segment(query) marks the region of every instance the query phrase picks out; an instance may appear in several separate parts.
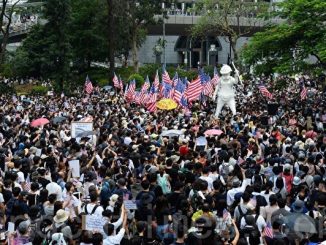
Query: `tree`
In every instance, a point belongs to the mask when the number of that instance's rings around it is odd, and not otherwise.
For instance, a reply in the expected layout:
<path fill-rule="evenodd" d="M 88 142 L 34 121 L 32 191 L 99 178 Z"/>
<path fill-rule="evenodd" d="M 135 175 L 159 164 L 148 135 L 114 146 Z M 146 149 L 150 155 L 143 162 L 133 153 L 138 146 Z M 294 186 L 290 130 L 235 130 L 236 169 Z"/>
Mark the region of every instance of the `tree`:
<path fill-rule="evenodd" d="M 81 70 L 89 69 L 92 61 L 105 61 L 108 54 L 107 34 L 108 32 L 106 26 L 102 24 L 107 17 L 107 8 L 105 0 L 75 0 L 71 2 L 71 23 L 69 29 L 73 31 L 70 32 L 70 41 L 72 50 L 73 60 L 75 64 L 78 64 L 78 68 L 83 69 Z"/>
<path fill-rule="evenodd" d="M 288 0 L 280 4 L 279 10 L 273 14 L 277 17 L 283 19 L 283 22 L 277 25 L 271 25 L 263 31 L 255 34 L 248 45 L 243 50 L 242 55 L 245 65 L 255 65 L 255 71 L 258 75 L 263 73 L 266 75 L 276 72 L 286 74 L 291 74 L 310 71 L 316 73 L 326 70 L 326 28 L 325 24 L 326 20 L 326 2 L 323 0 L 313 0 L 309 1 L 301 0 Z M 316 63 L 312 64 L 306 61 L 310 57 L 315 57 Z"/>
<path fill-rule="evenodd" d="M 130 0 L 126 2 L 127 9 L 126 11 L 128 18 L 128 22 L 130 23 L 129 27 L 130 39 L 132 46 L 131 45 L 132 53 L 132 58 L 135 71 L 138 72 L 139 68 L 138 53 L 138 49 L 141 45 L 145 39 L 146 35 L 146 29 L 150 24 L 155 24 L 161 20 L 155 16 L 162 15 L 162 3 L 168 1 L 158 0 Z"/>
<path fill-rule="evenodd" d="M 69 41 L 69 29 L 71 9 L 70 0 L 48 0 L 45 2 L 44 17 L 47 21 L 43 28 L 46 35 L 44 38 L 47 45 L 48 49 L 47 55 L 44 56 L 48 64 L 49 72 L 52 76 L 58 79 L 62 82 L 66 78 L 69 73 L 69 69 L 71 53 L 71 47 Z"/>
<path fill-rule="evenodd" d="M 10 3 L 9 5 L 10 0 L 2 0 L 2 5 L 0 8 L 0 27 L 1 31 L 0 44 L 0 64 L 1 66 L 4 62 L 6 51 L 6 49 L 9 37 L 10 31 L 10 26 L 12 22 L 12 18 L 14 10 L 16 6 L 20 1 L 21 0 L 17 0 Z"/>
<path fill-rule="evenodd" d="M 232 53 L 235 60 L 239 59 L 236 47 L 237 40 L 241 37 L 248 36 L 254 30 L 257 20 L 257 14 L 266 11 L 267 7 L 265 3 L 252 3 L 241 0 L 199 0 L 196 4 L 196 10 L 202 13 L 202 15 L 197 24 L 192 29 L 192 33 L 194 37 L 206 37 L 207 34 L 225 36 L 228 42 L 229 42 L 231 51 L 228 57 L 232 58 Z"/>

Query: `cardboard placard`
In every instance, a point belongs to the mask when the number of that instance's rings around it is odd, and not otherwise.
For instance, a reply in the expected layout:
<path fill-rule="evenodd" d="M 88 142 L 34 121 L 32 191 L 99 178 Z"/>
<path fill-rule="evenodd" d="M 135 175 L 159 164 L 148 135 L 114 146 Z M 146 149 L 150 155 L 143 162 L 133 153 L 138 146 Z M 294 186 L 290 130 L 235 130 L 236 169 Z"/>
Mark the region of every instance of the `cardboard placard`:
<path fill-rule="evenodd" d="M 103 229 L 103 227 L 107 221 L 106 219 L 101 216 L 96 215 L 92 214 L 94 215 L 83 215 L 82 218 L 82 228 L 83 230 L 94 231 L 102 231 Z"/>
<path fill-rule="evenodd" d="M 71 125 L 71 137 L 77 139 L 77 135 L 81 134 L 81 133 L 89 131 L 93 131 L 93 122 L 72 122 Z"/>
<path fill-rule="evenodd" d="M 137 209 L 137 205 L 135 200 L 124 200 L 124 204 L 126 209 L 129 210 L 135 210 Z"/>
<path fill-rule="evenodd" d="M 68 162 L 69 166 L 70 170 L 71 168 L 72 177 L 75 178 L 79 178 L 80 176 L 80 165 L 79 160 L 72 160 Z"/>

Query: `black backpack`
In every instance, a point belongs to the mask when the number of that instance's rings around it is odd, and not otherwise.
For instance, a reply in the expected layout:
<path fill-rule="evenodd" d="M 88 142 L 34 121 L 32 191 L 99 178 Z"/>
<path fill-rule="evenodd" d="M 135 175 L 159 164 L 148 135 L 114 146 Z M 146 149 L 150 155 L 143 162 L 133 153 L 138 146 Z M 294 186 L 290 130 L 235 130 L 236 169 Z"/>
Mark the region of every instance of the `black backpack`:
<path fill-rule="evenodd" d="M 88 214 L 87 207 L 88 204 L 86 204 L 83 206 L 85 210 L 86 211 L 82 213 L 82 215 L 86 215 L 91 214 L 91 215 L 95 213 L 96 209 L 100 206 L 99 205 L 95 205 L 90 214 L 89 212 Z"/>
<path fill-rule="evenodd" d="M 239 204 L 238 209 L 240 216 L 239 214 L 239 218 L 240 219 L 236 220 L 236 224 L 239 229 L 240 229 L 241 220 L 245 215 L 246 217 L 246 215 L 248 211 L 245 213 L 243 211 L 241 207 L 241 204 L 240 206 Z"/>
<path fill-rule="evenodd" d="M 252 215 L 248 214 L 250 215 L 245 215 L 244 217 L 246 224 L 243 228 L 240 233 L 240 237 L 247 240 L 248 238 L 249 240 L 249 244 L 252 245 L 259 245 L 260 243 L 260 232 L 257 226 L 257 220 L 259 216 L 257 213 L 254 217 L 254 215 Z"/>

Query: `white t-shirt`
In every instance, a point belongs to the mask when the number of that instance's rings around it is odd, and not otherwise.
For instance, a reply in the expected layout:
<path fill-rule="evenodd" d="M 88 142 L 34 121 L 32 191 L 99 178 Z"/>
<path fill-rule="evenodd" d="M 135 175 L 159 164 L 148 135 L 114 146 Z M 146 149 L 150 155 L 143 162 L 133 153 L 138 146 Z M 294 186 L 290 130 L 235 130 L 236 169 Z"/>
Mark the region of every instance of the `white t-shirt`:
<path fill-rule="evenodd" d="M 92 214 L 92 212 L 94 208 L 97 205 L 93 203 L 88 203 L 87 205 L 86 203 L 82 210 L 83 212 L 88 214 Z M 98 206 L 95 211 L 94 214 L 94 215 L 98 215 L 98 216 L 102 217 L 102 213 L 104 210 L 102 206 Z M 87 207 L 87 211 L 86 213 L 86 209 Z"/>
<path fill-rule="evenodd" d="M 208 191 L 214 190 L 213 189 L 213 179 L 211 177 L 207 176 L 200 176 L 199 178 L 202 180 L 206 181 L 208 184 Z"/>
<path fill-rule="evenodd" d="M 260 214 L 257 219 L 256 224 L 258 228 L 259 231 L 262 232 L 264 228 L 265 226 L 266 228 L 266 223 L 264 219 Z M 242 218 L 240 222 L 240 229 L 244 229 L 245 225 L 246 227 L 245 217 L 242 217 Z"/>

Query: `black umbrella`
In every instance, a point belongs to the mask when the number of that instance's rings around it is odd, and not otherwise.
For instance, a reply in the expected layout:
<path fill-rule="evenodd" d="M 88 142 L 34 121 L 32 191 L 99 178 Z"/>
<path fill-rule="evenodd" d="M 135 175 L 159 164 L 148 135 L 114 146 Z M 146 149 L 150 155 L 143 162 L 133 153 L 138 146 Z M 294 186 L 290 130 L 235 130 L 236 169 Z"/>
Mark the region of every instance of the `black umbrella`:
<path fill-rule="evenodd" d="M 68 118 L 59 116 L 58 117 L 54 117 L 52 121 L 54 124 L 57 124 L 62 122 L 66 120 Z"/>

